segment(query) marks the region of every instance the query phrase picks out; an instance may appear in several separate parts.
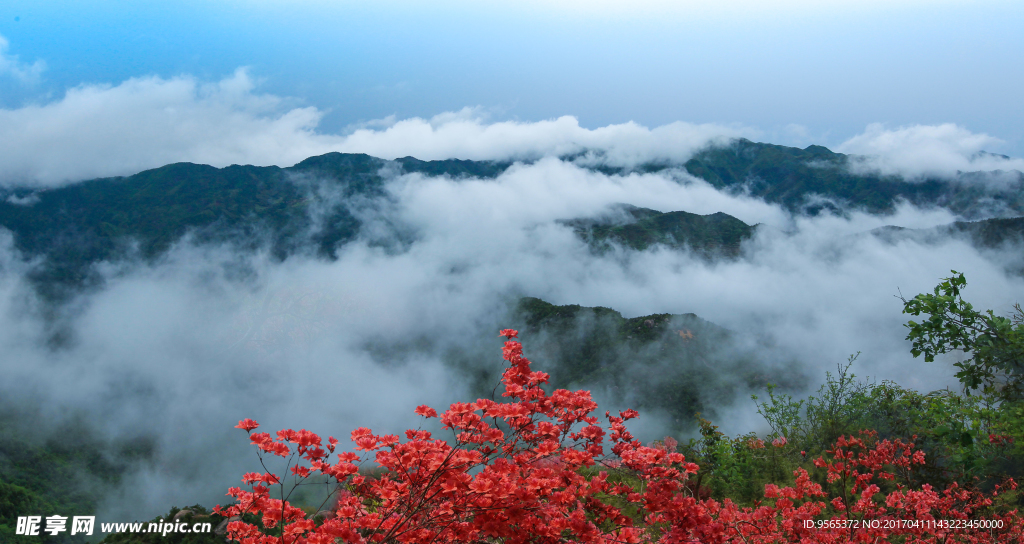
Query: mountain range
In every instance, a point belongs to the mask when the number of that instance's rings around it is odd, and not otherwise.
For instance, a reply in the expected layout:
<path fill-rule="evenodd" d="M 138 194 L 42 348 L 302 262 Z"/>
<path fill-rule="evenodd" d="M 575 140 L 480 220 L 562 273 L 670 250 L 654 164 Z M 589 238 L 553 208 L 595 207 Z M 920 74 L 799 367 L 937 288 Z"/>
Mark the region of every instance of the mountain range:
<path fill-rule="evenodd" d="M 398 173 L 459 178 L 495 178 L 511 166 L 511 162 L 459 160 L 423 161 L 410 157 L 390 161 L 361 154 L 330 153 L 307 159 L 289 168 L 232 165 L 224 168 L 180 162 L 125 177 L 93 179 L 53 189 L 8 188 L 0 201 L 0 226 L 12 233 L 13 243 L 25 258 L 42 258 L 43 264 L 32 271 L 32 282 L 47 300 L 63 300 L 80 287 L 97 284 L 94 263 L 133 257 L 155 259 L 187 234 L 196 242 L 227 242 L 243 247 L 267 247 L 278 260 L 297 253 L 311 253 L 333 260 L 338 249 L 358 236 L 363 220 L 360 211 L 387 197 L 386 181 Z M 988 244 L 1020 229 L 1009 217 L 1024 215 L 1024 178 L 1020 172 L 1001 173 L 1000 184 L 977 182 L 985 173 L 962 173 L 954 179 L 918 179 L 855 173 L 850 157 L 817 145 L 801 149 L 739 139 L 726 146 L 706 148 L 682 164 L 655 162 L 628 168 L 591 165 L 584 167 L 612 174 L 674 170 L 695 176 L 723 191 L 746 194 L 778 204 L 796 214 L 843 213 L 854 208 L 874 213 L 889 213 L 902 199 L 923 207 L 944 207 L 964 218 L 982 218 L 982 224 L 954 228 L 985 233 L 977 239 Z M 680 209 L 663 212 L 624 205 L 598 217 L 567 218 L 563 221 L 597 251 L 606 251 L 615 244 L 641 251 L 655 245 L 690 249 L 705 257 L 738 255 L 741 242 L 751 236 L 755 227 L 723 213 L 699 216 Z M 582 158 L 565 157 L 583 165 Z"/>

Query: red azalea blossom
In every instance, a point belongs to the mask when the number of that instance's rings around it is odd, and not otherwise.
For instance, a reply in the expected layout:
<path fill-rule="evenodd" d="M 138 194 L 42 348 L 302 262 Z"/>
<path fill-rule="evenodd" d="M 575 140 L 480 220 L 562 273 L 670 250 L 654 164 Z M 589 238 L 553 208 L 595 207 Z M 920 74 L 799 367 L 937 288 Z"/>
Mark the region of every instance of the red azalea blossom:
<path fill-rule="evenodd" d="M 996 445 L 1001 446 L 1005 446 L 1013 443 L 1013 438 L 1008 435 L 1002 435 L 990 434 L 988 438 L 990 443 Z"/>
<path fill-rule="evenodd" d="M 241 420 L 235 428 L 243 429 L 248 432 L 253 430 L 259 427 L 259 424 L 251 419 L 247 418 L 242 420 Z"/>
<path fill-rule="evenodd" d="M 509 365 L 502 376 L 504 402 L 486 399 L 454 404 L 439 417 L 443 429 L 454 436 L 444 441 L 423 430 L 407 430 L 404 442 L 396 435 L 376 435 L 368 428 L 358 428 L 350 434 L 356 450 L 371 451 L 378 470 L 373 477 L 360 475 L 356 453 L 340 452 L 334 465 L 329 459 L 338 442 L 331 438 L 325 451 L 318 435 L 306 430 L 250 434 L 262 461 L 264 452 L 289 458 L 291 473 L 300 483 L 318 474 L 335 483 L 333 517 L 308 514 L 288 502 L 282 480 L 273 474 L 245 473 L 243 480 L 251 489 L 230 488 L 235 504 L 213 510 L 223 516 L 255 515 L 228 523 L 227 537 L 243 544 L 466 544 L 492 542 L 527 544 L 839 543 L 884 542 L 929 543 L 945 542 L 986 543 L 1024 541 L 1024 523 L 1016 510 L 1004 515 L 986 510 L 1003 488 L 1016 489 L 1012 479 L 989 495 L 953 486 L 943 490 L 925 486 L 882 493 L 880 484 L 925 462 L 923 452 L 899 440 L 878 440 L 872 433 L 839 438 L 827 455 L 812 461 L 840 493 L 830 494 L 803 468 L 796 469 L 794 486 L 765 485 L 764 500 L 749 508 L 696 495 L 687 481 L 701 470 L 677 451 L 674 439 L 644 446 L 625 428 L 625 421 L 637 417 L 635 409 L 606 415 L 607 428 L 598 425 L 595 404 L 588 391 L 542 390 L 548 374 L 532 371 L 519 343 L 508 340 L 502 351 Z M 886 520 L 977 520 L 982 515 L 1001 524 L 1000 529 L 945 529 L 932 525 L 894 526 Z M 814 526 L 823 519 L 864 521 L 857 531 L 839 526 Z M 627 485 L 621 477 L 611 479 L 608 470 L 626 473 L 638 484 Z M 414 411 L 424 417 L 438 417 L 435 410 L 421 405 Z M 249 433 L 258 426 L 246 418 L 237 425 Z M 751 439 L 749 448 L 765 449 L 763 440 Z M 517 331 L 504 329 L 501 336 L 516 338 Z M 780 448 L 788 442 L 781 436 L 771 443 Z"/>
<path fill-rule="evenodd" d="M 421 405 L 416 408 L 415 413 L 424 417 L 430 418 L 437 417 L 437 412 L 432 408 L 425 405 Z"/>

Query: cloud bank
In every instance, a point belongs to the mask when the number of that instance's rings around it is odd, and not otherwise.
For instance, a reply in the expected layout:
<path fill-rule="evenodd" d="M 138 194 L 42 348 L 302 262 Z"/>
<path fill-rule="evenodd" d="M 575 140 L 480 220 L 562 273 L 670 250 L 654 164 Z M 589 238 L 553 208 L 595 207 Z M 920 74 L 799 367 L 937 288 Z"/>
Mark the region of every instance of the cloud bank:
<path fill-rule="evenodd" d="M 950 123 L 935 125 L 915 125 L 889 129 L 879 123 L 869 124 L 864 133 L 853 137 L 839 145 L 836 151 L 861 156 L 852 158 L 851 166 L 854 171 L 860 173 L 879 173 L 883 175 L 899 175 L 910 179 L 926 177 L 952 178 L 961 172 L 1008 170 L 1024 171 L 1024 159 L 1007 157 L 986 152 L 986 148 L 991 148 L 1002 143 L 999 139 L 983 133 L 974 133 L 963 127 Z"/>
<path fill-rule="evenodd" d="M 134 78 L 117 85 L 84 85 L 70 90 L 59 101 L 0 111 L 0 185 L 54 186 L 97 177 L 126 175 L 176 162 L 192 162 L 222 166 L 242 164 L 290 166 L 306 158 L 332 151 L 365 153 L 384 158 L 412 156 L 425 160 L 454 158 L 506 160 L 596 150 L 604 161 L 625 165 L 652 160 L 685 160 L 693 151 L 710 143 L 756 134 L 749 128 L 675 123 L 650 129 L 631 122 L 594 129 L 583 128 L 572 116 L 531 123 L 510 121 L 487 123 L 480 111 L 470 108 L 425 119 L 382 120 L 355 127 L 349 135 L 322 134 L 316 130 L 323 113 L 313 107 L 293 107 L 293 100 L 256 92 L 256 83 L 242 68 L 220 82 L 205 84 L 189 76 L 166 79 L 156 77 Z"/>
<path fill-rule="evenodd" d="M 757 134 L 753 129 L 709 124 L 698 125 L 678 122 L 651 129 L 632 122 L 591 129 L 580 127 L 577 119 L 571 116 L 563 116 L 553 120 L 525 123 L 507 121 L 486 124 L 476 110 L 467 108 L 459 112 L 438 115 L 429 120 L 418 118 L 397 121 L 382 129 L 360 128 L 345 138 L 343 149 L 350 152 L 360 152 L 389 159 L 410 155 L 425 160 L 455 158 L 475 160 L 533 158 L 549 155 L 559 156 L 591 151 L 596 153 L 595 158 L 606 164 L 630 166 L 650 161 L 684 161 L 701 148 L 714 143 L 723 144 L 731 139 Z"/>
<path fill-rule="evenodd" d="M 0 111 L 0 179 L 4 185 L 53 186 L 96 177 L 124 175 L 175 162 L 195 162 L 224 166 L 235 163 L 267 165 L 281 162 L 293 163 L 309 156 L 330 151 L 333 140 L 314 133 L 321 114 L 314 108 L 287 108 L 284 99 L 253 92 L 254 83 L 244 70 L 214 84 L 203 84 L 188 76 L 164 80 L 156 77 L 130 79 L 116 86 L 85 85 L 69 90 L 60 101 Z"/>
<path fill-rule="evenodd" d="M 0 111 L 0 186 L 52 187 L 91 178 L 126 175 L 176 162 L 191 162 L 222 166 L 242 164 L 290 166 L 308 157 L 334 151 L 367 154 L 387 159 L 411 156 L 421 159 L 533 160 L 546 156 L 578 155 L 582 163 L 628 167 L 647 162 L 683 163 L 697 150 L 738 138 L 758 139 L 762 134 L 758 129 L 736 125 L 673 123 L 651 128 L 632 122 L 587 129 L 572 115 L 534 122 L 490 121 L 479 107 L 424 118 L 374 120 L 351 127 L 345 134 L 328 134 L 317 130 L 324 112 L 310 106 L 300 107 L 295 100 L 257 92 L 257 84 L 244 68 L 215 83 L 204 83 L 191 76 L 133 78 L 116 85 L 84 85 L 68 90 L 60 100 Z M 836 150 L 853 155 L 850 166 L 857 172 L 904 176 L 910 179 L 932 176 L 950 178 L 967 171 L 1024 170 L 1024 160 L 984 152 L 1001 141 L 954 124 L 917 125 L 891 129 L 872 123 L 864 132 L 843 142 Z M 30 68 L 0 53 L 0 70 L 25 78 L 43 68 L 38 62 Z M 0 36 L 0 52 L 7 45 Z"/>

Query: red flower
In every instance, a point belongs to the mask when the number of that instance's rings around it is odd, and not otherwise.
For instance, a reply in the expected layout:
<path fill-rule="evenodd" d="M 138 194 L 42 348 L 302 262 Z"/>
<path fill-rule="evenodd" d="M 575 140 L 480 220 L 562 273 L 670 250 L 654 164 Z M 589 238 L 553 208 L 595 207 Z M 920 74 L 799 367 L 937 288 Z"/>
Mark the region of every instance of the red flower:
<path fill-rule="evenodd" d="M 259 424 L 251 419 L 247 418 L 242 420 L 241 420 L 235 428 L 243 429 L 248 432 L 253 430 L 259 427 Z"/>
<path fill-rule="evenodd" d="M 432 408 L 426 405 L 420 405 L 415 409 L 415 413 L 424 417 L 430 418 L 437 417 L 437 412 Z"/>

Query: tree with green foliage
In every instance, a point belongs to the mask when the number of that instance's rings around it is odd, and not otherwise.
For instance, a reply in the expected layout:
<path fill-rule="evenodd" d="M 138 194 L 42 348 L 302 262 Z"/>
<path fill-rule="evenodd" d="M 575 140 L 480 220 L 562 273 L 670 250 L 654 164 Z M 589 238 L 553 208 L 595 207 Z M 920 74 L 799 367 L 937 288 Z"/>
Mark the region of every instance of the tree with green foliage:
<path fill-rule="evenodd" d="M 968 285 L 963 274 L 953 270 L 953 276 L 943 279 L 931 294 L 920 294 L 909 300 L 903 298 L 905 313 L 917 316 L 924 314 L 928 318 L 920 322 L 911 320 L 906 325 L 910 331 L 906 339 L 913 341 L 912 353 L 915 357 L 923 354 L 927 362 L 932 362 L 937 354 L 962 351 L 968 358 L 955 364 L 960 370 L 956 375 L 968 394 L 979 389 L 985 394 L 994 395 L 1001 400 L 1018 401 L 1024 400 L 1024 330 L 1024 314 L 1019 303 L 1014 305 L 1014 314 L 1010 317 L 997 316 L 992 310 L 980 312 L 962 298 L 961 291 Z"/>

